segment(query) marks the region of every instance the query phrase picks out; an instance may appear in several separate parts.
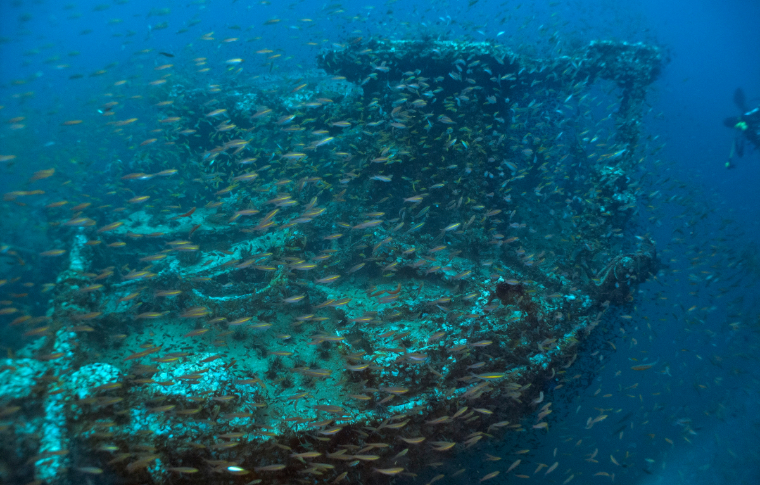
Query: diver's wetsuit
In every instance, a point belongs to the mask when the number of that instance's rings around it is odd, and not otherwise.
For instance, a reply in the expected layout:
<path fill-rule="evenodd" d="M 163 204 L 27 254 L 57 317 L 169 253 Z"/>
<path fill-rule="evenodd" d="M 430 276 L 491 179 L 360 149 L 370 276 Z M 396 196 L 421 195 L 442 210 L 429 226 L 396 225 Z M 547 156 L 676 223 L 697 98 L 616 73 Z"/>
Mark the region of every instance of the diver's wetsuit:
<path fill-rule="evenodd" d="M 735 128 L 737 132 L 728 161 L 725 166 L 728 168 L 733 168 L 732 160 L 735 152 L 739 157 L 743 157 L 744 147 L 742 136 L 752 143 L 757 150 L 760 150 L 760 106 L 755 109 L 748 111 L 737 117 L 729 117 L 724 120 L 725 126 Z"/>

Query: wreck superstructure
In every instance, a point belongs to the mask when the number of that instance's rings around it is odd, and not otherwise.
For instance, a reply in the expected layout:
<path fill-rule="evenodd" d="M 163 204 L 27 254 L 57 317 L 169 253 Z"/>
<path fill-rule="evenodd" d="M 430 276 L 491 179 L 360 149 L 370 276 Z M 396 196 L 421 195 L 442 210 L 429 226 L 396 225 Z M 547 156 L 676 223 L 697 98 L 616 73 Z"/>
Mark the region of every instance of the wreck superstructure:
<path fill-rule="evenodd" d="M 420 470 L 431 453 L 446 453 L 523 427 L 519 420 L 542 394 L 542 383 L 573 363 L 578 343 L 597 326 L 607 305 L 630 302 L 634 287 L 658 270 L 654 241 L 633 241 L 624 230 L 635 214 L 639 188 L 631 176 L 643 155 L 638 147 L 645 93 L 661 69 L 661 53 L 653 46 L 599 41 L 571 55 L 548 59 L 529 58 L 488 42 L 358 40 L 319 56 L 322 70 L 299 80 L 274 77 L 245 85 L 190 88 L 176 80 L 152 100 L 172 99 L 161 113 L 166 146 L 141 149 L 132 161 L 113 166 L 113 183 L 132 198 L 109 196 L 129 209 L 112 215 L 82 213 L 53 229 L 67 249 L 46 317 L 26 324 L 34 342 L 1 365 L 3 424 L 11 446 L 31 456 L 37 479 L 66 484 L 88 470 L 151 481 L 254 480 L 289 484 L 293 477 L 326 482 L 342 475 L 367 481 Z M 182 191 L 186 196 L 168 203 L 168 194 Z M 140 197 L 166 200 L 156 205 Z"/>

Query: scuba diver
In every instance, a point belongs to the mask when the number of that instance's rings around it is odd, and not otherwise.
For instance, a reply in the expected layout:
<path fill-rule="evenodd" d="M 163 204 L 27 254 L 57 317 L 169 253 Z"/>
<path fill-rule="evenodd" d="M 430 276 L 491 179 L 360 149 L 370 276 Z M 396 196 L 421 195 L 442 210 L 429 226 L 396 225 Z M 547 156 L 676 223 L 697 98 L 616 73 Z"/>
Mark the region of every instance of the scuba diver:
<path fill-rule="evenodd" d="M 736 133 L 734 138 L 728 160 L 725 165 L 728 170 L 736 166 L 732 163 L 735 152 L 741 158 L 744 153 L 745 139 L 752 143 L 757 150 L 760 150 L 760 106 L 751 110 L 747 110 L 745 94 L 741 88 L 737 88 L 734 94 L 734 102 L 740 110 L 742 114 L 738 116 L 726 118 L 724 121 L 725 126 L 736 129 Z"/>

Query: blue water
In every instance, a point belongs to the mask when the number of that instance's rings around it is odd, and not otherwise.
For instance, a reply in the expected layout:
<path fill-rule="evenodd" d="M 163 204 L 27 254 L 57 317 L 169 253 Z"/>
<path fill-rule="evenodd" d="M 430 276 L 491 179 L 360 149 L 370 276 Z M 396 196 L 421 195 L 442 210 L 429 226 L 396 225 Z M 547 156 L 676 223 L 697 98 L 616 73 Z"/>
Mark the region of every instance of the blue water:
<path fill-rule="evenodd" d="M 292 84 L 315 68 L 319 51 L 355 37 L 403 39 L 423 34 L 442 39 L 490 40 L 534 55 L 559 54 L 548 38 L 554 33 L 563 45 L 581 45 L 596 39 L 652 43 L 664 49 L 668 61 L 647 95 L 646 144 L 655 151 L 652 172 L 645 175 L 646 190 L 662 192 L 640 211 L 647 224 L 640 229 L 657 240 L 666 269 L 639 289 L 633 308 L 617 314 L 617 322 L 585 343 L 576 364 L 545 388 L 545 401 L 554 403 L 548 431 L 530 429 L 451 458 L 469 472 L 437 483 L 474 483 L 492 471 L 503 470 L 489 483 L 760 484 L 760 384 L 756 372 L 760 354 L 760 150 L 748 148 L 731 171 L 724 168 L 735 133 L 722 125 L 723 118 L 740 114 L 732 99 L 735 90 L 742 87 L 751 106 L 760 106 L 760 1 L 582 1 L 530 2 L 468 1 L 327 2 L 169 1 L 66 2 L 1 0 L 0 5 L 0 155 L 15 154 L 17 158 L 0 162 L 0 193 L 37 188 L 26 181 L 36 172 L 54 167 L 71 182 L 46 193 L 50 201 L 73 194 L 102 197 L 111 188 L 90 176 L 97 171 L 108 175 L 111 166 L 125 155 L 123 138 L 93 137 L 80 125 L 61 125 L 68 120 L 93 120 L 120 88 L 113 83 L 126 79 L 131 91 L 161 77 L 160 64 L 192 65 L 192 58 L 206 57 L 221 79 L 265 77 L 273 73 L 292 77 Z M 48 249 L 44 212 L 0 201 L 0 244 L 36 252 Z M 46 267 L 34 263 L 19 266 L 4 259 L 0 279 L 23 278 L 39 285 L 53 277 Z M 504 470 L 518 458 L 515 449 L 531 449 L 519 469 L 531 479 L 508 477 Z M 149 108 L 134 105 L 119 112 L 118 119 L 153 117 Z M 2 328 L 3 347 L 16 348 L 23 343 L 15 329 Z M 225 60 L 243 57 L 242 72 L 226 71 Z M 658 366 L 639 372 L 630 367 L 644 360 L 658 361 Z M 186 80 L 205 88 L 211 81 L 199 74 Z M 265 49 L 282 56 L 270 62 L 256 52 Z M 29 305 L 42 315 L 46 304 L 42 299 Z M 417 480 L 431 480 L 437 472 L 425 470 Z M 601 414 L 609 417 L 589 427 L 588 420 Z M 550 475 L 538 466 L 560 464 Z M 499 462 L 485 461 L 485 452 L 502 458 Z M 137 143 L 150 136 L 143 130 L 133 141 Z"/>

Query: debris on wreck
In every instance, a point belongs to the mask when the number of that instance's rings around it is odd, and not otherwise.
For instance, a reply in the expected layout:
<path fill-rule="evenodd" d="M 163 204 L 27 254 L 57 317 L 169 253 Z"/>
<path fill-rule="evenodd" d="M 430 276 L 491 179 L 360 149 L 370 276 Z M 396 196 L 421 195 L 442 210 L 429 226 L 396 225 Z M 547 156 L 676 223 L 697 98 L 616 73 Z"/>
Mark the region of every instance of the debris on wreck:
<path fill-rule="evenodd" d="M 647 238 L 642 244 L 642 248 L 634 253 L 622 254 L 615 257 L 607 264 L 593 280 L 596 287 L 592 292 L 596 299 L 609 301 L 615 304 L 623 304 L 631 299 L 633 289 L 646 280 L 649 276 L 657 273 L 660 265 L 654 242 Z"/>

